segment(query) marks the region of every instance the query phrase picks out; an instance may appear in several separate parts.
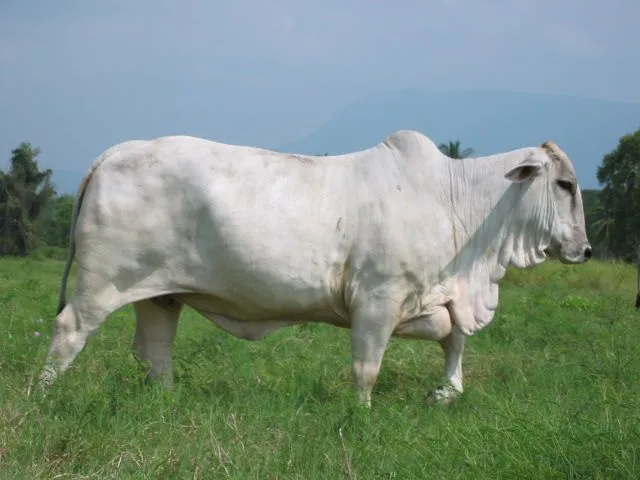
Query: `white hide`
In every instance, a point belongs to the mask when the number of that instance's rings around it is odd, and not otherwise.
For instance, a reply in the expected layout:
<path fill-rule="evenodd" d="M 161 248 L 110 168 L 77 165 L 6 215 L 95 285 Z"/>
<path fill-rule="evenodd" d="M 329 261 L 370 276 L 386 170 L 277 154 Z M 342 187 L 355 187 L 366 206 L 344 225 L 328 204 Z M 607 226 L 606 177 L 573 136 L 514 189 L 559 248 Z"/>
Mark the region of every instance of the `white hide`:
<path fill-rule="evenodd" d="M 461 359 L 465 335 L 469 335 L 491 322 L 498 303 L 498 283 L 510 263 L 522 268 L 542 262 L 550 251 L 569 263 L 583 262 L 588 248 L 580 194 L 571 162 L 553 143 L 486 157 L 458 160 L 445 157 L 431 140 L 418 132 L 398 131 L 370 149 L 340 156 L 312 157 L 223 144 L 186 136 L 165 137 L 149 141 L 135 140 L 111 148 L 98 158 L 79 190 L 74 235 L 78 275 L 75 297 L 59 314 L 42 383 L 52 382 L 56 371 L 64 371 L 108 314 L 128 303 L 137 303 L 138 325 L 135 349 L 151 364 L 151 374 L 170 374 L 170 348 L 179 311 L 169 316 L 141 300 L 168 295 L 177 305 L 188 304 L 223 328 L 240 338 L 257 339 L 286 324 L 319 321 L 352 329 L 354 377 L 363 402 L 367 404 L 390 335 L 440 340 L 446 354 L 445 376 L 458 392 L 462 392 Z M 155 347 L 143 344 L 158 317 L 158 329 Z M 573 182 L 575 195 L 557 187 L 557 178 Z M 65 272 L 60 300 L 63 307 L 68 268 Z"/>

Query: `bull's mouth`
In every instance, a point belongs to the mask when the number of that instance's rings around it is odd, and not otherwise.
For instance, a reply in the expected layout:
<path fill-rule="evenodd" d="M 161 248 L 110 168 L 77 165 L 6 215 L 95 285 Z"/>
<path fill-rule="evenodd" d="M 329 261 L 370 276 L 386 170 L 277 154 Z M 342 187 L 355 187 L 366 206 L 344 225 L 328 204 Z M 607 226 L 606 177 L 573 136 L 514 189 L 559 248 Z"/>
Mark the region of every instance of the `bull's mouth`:
<path fill-rule="evenodd" d="M 566 264 L 581 264 L 587 262 L 591 257 L 590 250 L 589 248 L 589 253 L 587 256 L 586 249 L 582 253 L 571 255 L 560 254 L 558 257 L 561 263 Z"/>
<path fill-rule="evenodd" d="M 586 255 L 585 253 L 581 253 L 570 255 L 565 254 L 551 247 L 549 247 L 543 250 L 548 257 L 556 259 L 560 261 L 561 263 L 570 265 L 581 264 L 587 262 L 591 257 L 591 255 Z"/>
<path fill-rule="evenodd" d="M 585 256 L 581 255 L 569 257 L 570 256 L 564 256 L 560 255 L 558 257 L 561 263 L 566 264 L 579 264 L 584 263 L 588 260 Z"/>

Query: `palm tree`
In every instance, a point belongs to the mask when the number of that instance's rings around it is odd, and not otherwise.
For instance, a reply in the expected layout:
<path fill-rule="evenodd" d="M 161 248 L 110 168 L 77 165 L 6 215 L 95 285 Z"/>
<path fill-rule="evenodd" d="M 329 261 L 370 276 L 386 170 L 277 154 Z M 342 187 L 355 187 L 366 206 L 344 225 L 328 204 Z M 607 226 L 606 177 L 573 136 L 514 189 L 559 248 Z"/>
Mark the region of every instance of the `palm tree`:
<path fill-rule="evenodd" d="M 461 144 L 459 140 L 451 141 L 447 143 L 441 143 L 438 147 L 442 153 L 452 158 L 459 159 L 463 159 L 471 156 L 474 152 L 473 148 L 466 148 L 463 150 L 461 150 Z"/>
<path fill-rule="evenodd" d="M 605 259 L 608 255 L 613 231 L 615 227 L 615 222 L 613 216 L 608 214 L 607 213 L 601 201 L 598 201 L 590 214 L 591 218 L 590 219 L 589 226 L 594 238 L 594 243 L 602 249 L 601 256 Z"/>

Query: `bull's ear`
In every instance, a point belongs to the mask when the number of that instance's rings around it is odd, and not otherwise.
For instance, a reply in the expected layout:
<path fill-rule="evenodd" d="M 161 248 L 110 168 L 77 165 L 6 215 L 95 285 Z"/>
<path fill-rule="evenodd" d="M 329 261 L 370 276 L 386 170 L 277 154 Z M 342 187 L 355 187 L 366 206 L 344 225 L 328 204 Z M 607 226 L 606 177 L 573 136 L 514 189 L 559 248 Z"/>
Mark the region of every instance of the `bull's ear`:
<path fill-rule="evenodd" d="M 543 166 L 543 161 L 533 154 L 523 160 L 520 164 L 510 170 L 505 174 L 505 178 L 515 183 L 519 183 L 533 178 L 538 175 Z"/>

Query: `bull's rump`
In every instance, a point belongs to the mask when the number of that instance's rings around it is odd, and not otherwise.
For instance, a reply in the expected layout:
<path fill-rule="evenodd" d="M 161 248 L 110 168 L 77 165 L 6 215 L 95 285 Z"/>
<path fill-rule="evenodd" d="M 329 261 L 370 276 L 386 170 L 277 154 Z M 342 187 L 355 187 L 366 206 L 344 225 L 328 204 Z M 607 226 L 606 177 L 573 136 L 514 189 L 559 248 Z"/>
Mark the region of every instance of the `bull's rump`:
<path fill-rule="evenodd" d="M 165 293 L 198 292 L 210 295 L 220 312 L 237 318 L 256 319 L 278 314 L 299 314 L 305 311 L 330 309 L 335 303 L 346 259 L 355 239 L 353 216 L 358 205 L 354 198 L 354 188 L 350 188 L 349 165 L 332 159 L 288 156 L 252 148 L 231 146 L 189 137 L 171 137 L 117 151 L 97 168 L 86 190 L 76 229 L 77 259 L 80 269 L 113 284 L 125 303 Z"/>

